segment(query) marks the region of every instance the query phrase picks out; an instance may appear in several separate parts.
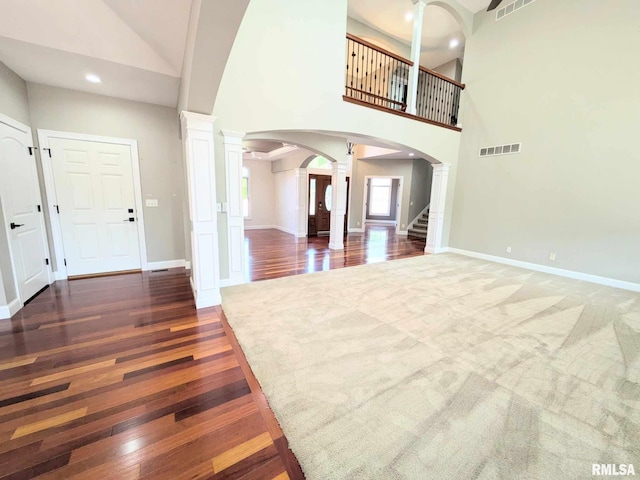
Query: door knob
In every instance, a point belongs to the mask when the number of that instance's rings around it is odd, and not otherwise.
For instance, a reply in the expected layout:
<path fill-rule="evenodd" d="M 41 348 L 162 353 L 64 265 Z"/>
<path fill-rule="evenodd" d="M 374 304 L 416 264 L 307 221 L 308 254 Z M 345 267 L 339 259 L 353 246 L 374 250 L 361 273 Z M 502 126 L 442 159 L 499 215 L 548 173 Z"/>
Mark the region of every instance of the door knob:
<path fill-rule="evenodd" d="M 122 221 L 126 222 L 135 222 L 135 218 L 133 217 L 129 217 L 129 218 Z"/>
<path fill-rule="evenodd" d="M 20 227 L 24 226 L 24 224 L 17 224 L 13 222 L 10 223 L 10 228 L 13 230 Z"/>

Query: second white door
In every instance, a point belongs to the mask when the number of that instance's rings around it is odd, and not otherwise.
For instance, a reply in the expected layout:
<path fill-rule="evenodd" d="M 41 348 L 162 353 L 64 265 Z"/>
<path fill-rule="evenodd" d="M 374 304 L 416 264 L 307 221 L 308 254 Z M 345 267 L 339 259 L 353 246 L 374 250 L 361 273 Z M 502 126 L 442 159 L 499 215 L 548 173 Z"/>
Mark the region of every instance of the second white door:
<path fill-rule="evenodd" d="M 141 269 L 141 260 L 138 233 L 131 147 L 127 145 L 55 138 L 51 138 L 49 142 L 59 214 L 67 271 L 69 276 L 83 275 Z"/>

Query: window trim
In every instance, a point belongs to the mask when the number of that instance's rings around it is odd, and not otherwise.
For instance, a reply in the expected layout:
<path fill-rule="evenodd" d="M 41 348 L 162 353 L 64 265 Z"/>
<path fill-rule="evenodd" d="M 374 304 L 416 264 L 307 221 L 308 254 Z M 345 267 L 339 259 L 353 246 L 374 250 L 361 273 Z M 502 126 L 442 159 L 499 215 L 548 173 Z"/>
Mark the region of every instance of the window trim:
<path fill-rule="evenodd" d="M 244 196 L 242 197 L 243 205 L 243 220 L 252 220 L 252 179 L 251 170 L 248 166 L 244 165 L 242 167 L 242 181 L 244 184 L 244 179 L 247 178 L 247 216 L 244 215 L 244 200 L 245 200 Z M 246 171 L 246 176 L 244 175 Z"/>

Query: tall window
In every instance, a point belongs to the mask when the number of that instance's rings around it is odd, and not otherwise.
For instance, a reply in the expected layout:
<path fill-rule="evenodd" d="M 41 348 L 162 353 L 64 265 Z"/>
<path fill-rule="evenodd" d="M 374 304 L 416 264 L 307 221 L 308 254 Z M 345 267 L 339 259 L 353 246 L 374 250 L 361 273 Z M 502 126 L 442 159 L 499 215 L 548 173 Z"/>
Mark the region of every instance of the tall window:
<path fill-rule="evenodd" d="M 244 218 L 250 218 L 250 199 L 249 176 L 249 170 L 247 167 L 243 167 L 242 174 L 243 174 L 242 181 L 242 192 L 243 212 Z"/>
<path fill-rule="evenodd" d="M 389 216 L 390 214 L 392 178 L 372 178 L 370 181 L 370 191 L 369 214 L 373 216 Z"/>

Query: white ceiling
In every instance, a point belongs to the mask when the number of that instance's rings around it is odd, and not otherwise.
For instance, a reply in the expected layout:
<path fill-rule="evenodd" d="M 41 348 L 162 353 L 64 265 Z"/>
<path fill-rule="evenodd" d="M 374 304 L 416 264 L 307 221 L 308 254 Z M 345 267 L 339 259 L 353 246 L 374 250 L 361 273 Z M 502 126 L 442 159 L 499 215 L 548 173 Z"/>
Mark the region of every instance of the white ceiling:
<path fill-rule="evenodd" d="M 441 7 L 429 5 L 425 9 L 422 31 L 421 60 L 421 65 L 431 68 L 435 68 L 456 58 L 462 58 L 465 40 L 460 26 L 453 16 Z M 411 0 L 349 0 L 348 7 L 348 15 L 353 18 L 409 46 L 411 45 L 413 24 L 405 18 L 407 14 L 413 11 L 413 4 Z M 462 5 L 473 13 L 487 8 L 491 0 L 458 0 Z M 456 48 L 450 49 L 449 44 L 452 38 L 458 39 L 459 44 Z"/>
<path fill-rule="evenodd" d="M 0 60 L 27 81 L 174 107 L 177 102 L 191 4 L 190 0 L 14 0 L 0 0 Z M 89 73 L 97 74 L 103 81 L 99 84 L 88 83 L 84 77 Z"/>

